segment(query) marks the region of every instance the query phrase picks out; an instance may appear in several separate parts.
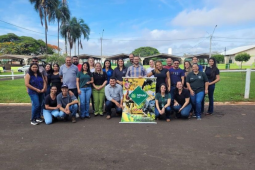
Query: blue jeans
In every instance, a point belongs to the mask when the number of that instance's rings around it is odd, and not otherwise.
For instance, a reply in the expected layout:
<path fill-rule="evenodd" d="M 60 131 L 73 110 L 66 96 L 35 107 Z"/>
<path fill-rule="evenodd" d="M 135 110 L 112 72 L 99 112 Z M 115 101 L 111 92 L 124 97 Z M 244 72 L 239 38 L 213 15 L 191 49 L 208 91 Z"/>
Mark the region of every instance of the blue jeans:
<path fill-rule="evenodd" d="M 107 114 L 107 115 L 111 115 L 111 108 L 115 107 L 117 115 L 118 114 L 122 114 L 122 108 L 116 107 L 118 106 L 114 105 L 116 104 L 108 100 L 105 102 L 105 110 Z"/>
<path fill-rule="evenodd" d="M 213 85 L 209 85 L 208 88 L 208 94 L 209 102 L 208 113 L 212 114 L 214 110 L 214 96 L 213 98 L 215 88 L 215 84 L 211 84 Z"/>
<path fill-rule="evenodd" d="M 41 110 L 44 99 L 44 93 L 37 93 L 33 94 L 29 94 L 30 98 L 32 102 L 32 115 L 31 120 L 34 120 L 40 118 L 41 114 Z"/>
<path fill-rule="evenodd" d="M 60 111 L 58 109 L 54 110 L 49 110 L 43 109 L 43 114 L 45 122 L 46 125 L 47 123 L 47 125 L 52 123 L 52 116 L 57 117 L 64 117 L 63 111 L 61 114 Z"/>
<path fill-rule="evenodd" d="M 202 91 L 200 92 L 193 95 L 194 96 L 190 95 L 190 97 L 193 109 L 195 110 L 195 113 L 196 117 L 201 117 L 202 101 L 204 97 L 204 91 Z"/>
<path fill-rule="evenodd" d="M 165 108 L 165 112 L 167 120 L 168 119 L 170 119 L 170 114 L 171 110 L 170 106 L 169 106 Z M 157 119 L 160 115 L 160 114 L 157 108 L 155 106 L 155 115 Z"/>
<path fill-rule="evenodd" d="M 80 101 L 80 117 L 83 118 L 86 116 L 89 116 L 90 96 L 91 98 L 92 88 L 90 87 L 86 87 L 84 88 L 80 88 L 81 94 L 79 95 Z"/>
<path fill-rule="evenodd" d="M 171 86 L 170 95 L 171 93 L 171 102 L 170 106 L 173 106 L 174 102 L 174 94 L 176 87 L 177 86 Z"/>
<path fill-rule="evenodd" d="M 75 117 L 77 112 L 78 106 L 77 104 L 72 104 L 74 105 L 69 106 L 69 109 L 71 113 L 72 117 Z M 59 114 L 62 115 L 66 115 L 64 116 L 68 115 L 66 114 L 62 111 L 61 110 Z"/>
<path fill-rule="evenodd" d="M 188 118 L 191 110 L 192 106 L 193 105 L 189 104 L 183 108 L 180 113 L 183 118 Z M 179 109 L 183 106 L 179 105 L 177 106 L 173 106 L 173 110 L 177 112 L 179 111 Z"/>

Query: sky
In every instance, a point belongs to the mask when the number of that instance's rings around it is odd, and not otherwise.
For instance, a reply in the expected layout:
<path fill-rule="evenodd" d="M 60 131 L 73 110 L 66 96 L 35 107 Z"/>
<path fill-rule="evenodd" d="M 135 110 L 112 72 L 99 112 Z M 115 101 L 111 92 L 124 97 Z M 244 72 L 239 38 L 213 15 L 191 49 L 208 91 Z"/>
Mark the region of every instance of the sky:
<path fill-rule="evenodd" d="M 212 52 L 222 52 L 226 49 L 229 50 L 236 47 L 255 44 L 255 12 L 254 8 L 255 4 L 254 0 L 189 0 L 91 0 L 67 0 L 71 12 L 71 16 L 85 21 L 91 29 L 89 40 L 82 40 L 83 49 L 80 49 L 80 54 L 101 55 L 101 44 L 100 37 L 103 36 L 102 47 L 102 52 L 104 56 L 108 56 L 123 53 L 130 53 L 137 48 L 147 46 L 153 47 L 158 49 L 160 53 L 168 53 L 168 49 L 171 48 L 174 55 L 181 56 L 188 54 L 209 53 L 210 41 L 210 37 L 215 29 L 212 39 Z M 0 1 L 0 35 L 10 33 L 14 33 L 20 36 L 30 36 L 36 39 L 40 39 L 44 40 L 44 27 L 41 25 L 39 15 L 34 9 L 33 5 L 27 0 L 10 0 L 6 1 Z M 57 23 L 49 23 L 48 38 L 48 43 L 57 45 Z M 61 36 L 60 41 L 60 48 L 64 49 L 64 40 Z M 6 22 L 19 26 L 18 27 L 5 23 Z M 71 53 L 74 54 L 74 49 Z"/>

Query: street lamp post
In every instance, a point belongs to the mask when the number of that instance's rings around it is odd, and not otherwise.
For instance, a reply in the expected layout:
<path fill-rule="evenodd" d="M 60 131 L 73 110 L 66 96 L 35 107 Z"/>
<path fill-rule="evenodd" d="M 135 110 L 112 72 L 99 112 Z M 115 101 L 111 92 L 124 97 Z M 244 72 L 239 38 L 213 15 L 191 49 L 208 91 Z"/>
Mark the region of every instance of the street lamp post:
<path fill-rule="evenodd" d="M 103 28 L 101 38 L 100 37 L 101 42 L 101 58 L 102 56 L 102 43 L 104 30 Z"/>
<path fill-rule="evenodd" d="M 210 37 L 210 53 L 209 57 L 211 58 L 211 47 L 212 41 L 212 37 L 217 26 L 216 24 L 213 31 L 213 32 Z"/>

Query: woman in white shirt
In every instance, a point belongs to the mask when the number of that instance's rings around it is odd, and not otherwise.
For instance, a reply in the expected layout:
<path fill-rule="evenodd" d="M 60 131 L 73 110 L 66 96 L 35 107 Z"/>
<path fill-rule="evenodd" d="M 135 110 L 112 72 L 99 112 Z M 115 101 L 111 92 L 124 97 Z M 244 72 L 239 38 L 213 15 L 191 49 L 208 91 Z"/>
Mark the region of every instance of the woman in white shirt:
<path fill-rule="evenodd" d="M 147 71 L 145 72 L 150 73 L 153 69 L 154 71 L 155 65 L 153 60 L 150 60 L 149 63 L 150 67 L 145 70 Z M 149 77 L 154 77 L 154 75 L 153 75 Z"/>

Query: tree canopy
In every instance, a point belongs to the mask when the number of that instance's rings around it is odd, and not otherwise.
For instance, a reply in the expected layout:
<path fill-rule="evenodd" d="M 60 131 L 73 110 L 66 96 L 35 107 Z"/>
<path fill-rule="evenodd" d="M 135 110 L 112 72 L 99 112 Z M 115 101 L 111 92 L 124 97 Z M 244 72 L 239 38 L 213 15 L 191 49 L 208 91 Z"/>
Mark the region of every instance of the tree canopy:
<path fill-rule="evenodd" d="M 241 62 L 241 70 L 242 68 L 242 62 L 247 62 L 250 58 L 251 56 L 249 54 L 245 53 L 239 53 L 241 54 L 237 54 L 235 58 L 235 60 Z"/>
<path fill-rule="evenodd" d="M 137 56 L 144 57 L 153 55 L 158 54 L 159 54 L 159 52 L 156 48 L 150 47 L 141 47 L 136 49 L 132 52 L 135 56 Z"/>
<path fill-rule="evenodd" d="M 214 57 L 217 63 L 224 62 L 224 55 L 219 54 L 216 54 L 212 55 L 213 59 Z"/>
<path fill-rule="evenodd" d="M 31 37 L 25 36 L 18 36 L 12 33 L 8 33 L 8 34 L 0 36 L 0 53 L 5 54 L 14 54 L 27 55 L 36 54 L 36 55 L 45 53 L 45 42 L 42 40 L 37 40 Z M 49 44 L 47 49 L 49 54 L 53 54 L 56 49 L 56 46 Z"/>

